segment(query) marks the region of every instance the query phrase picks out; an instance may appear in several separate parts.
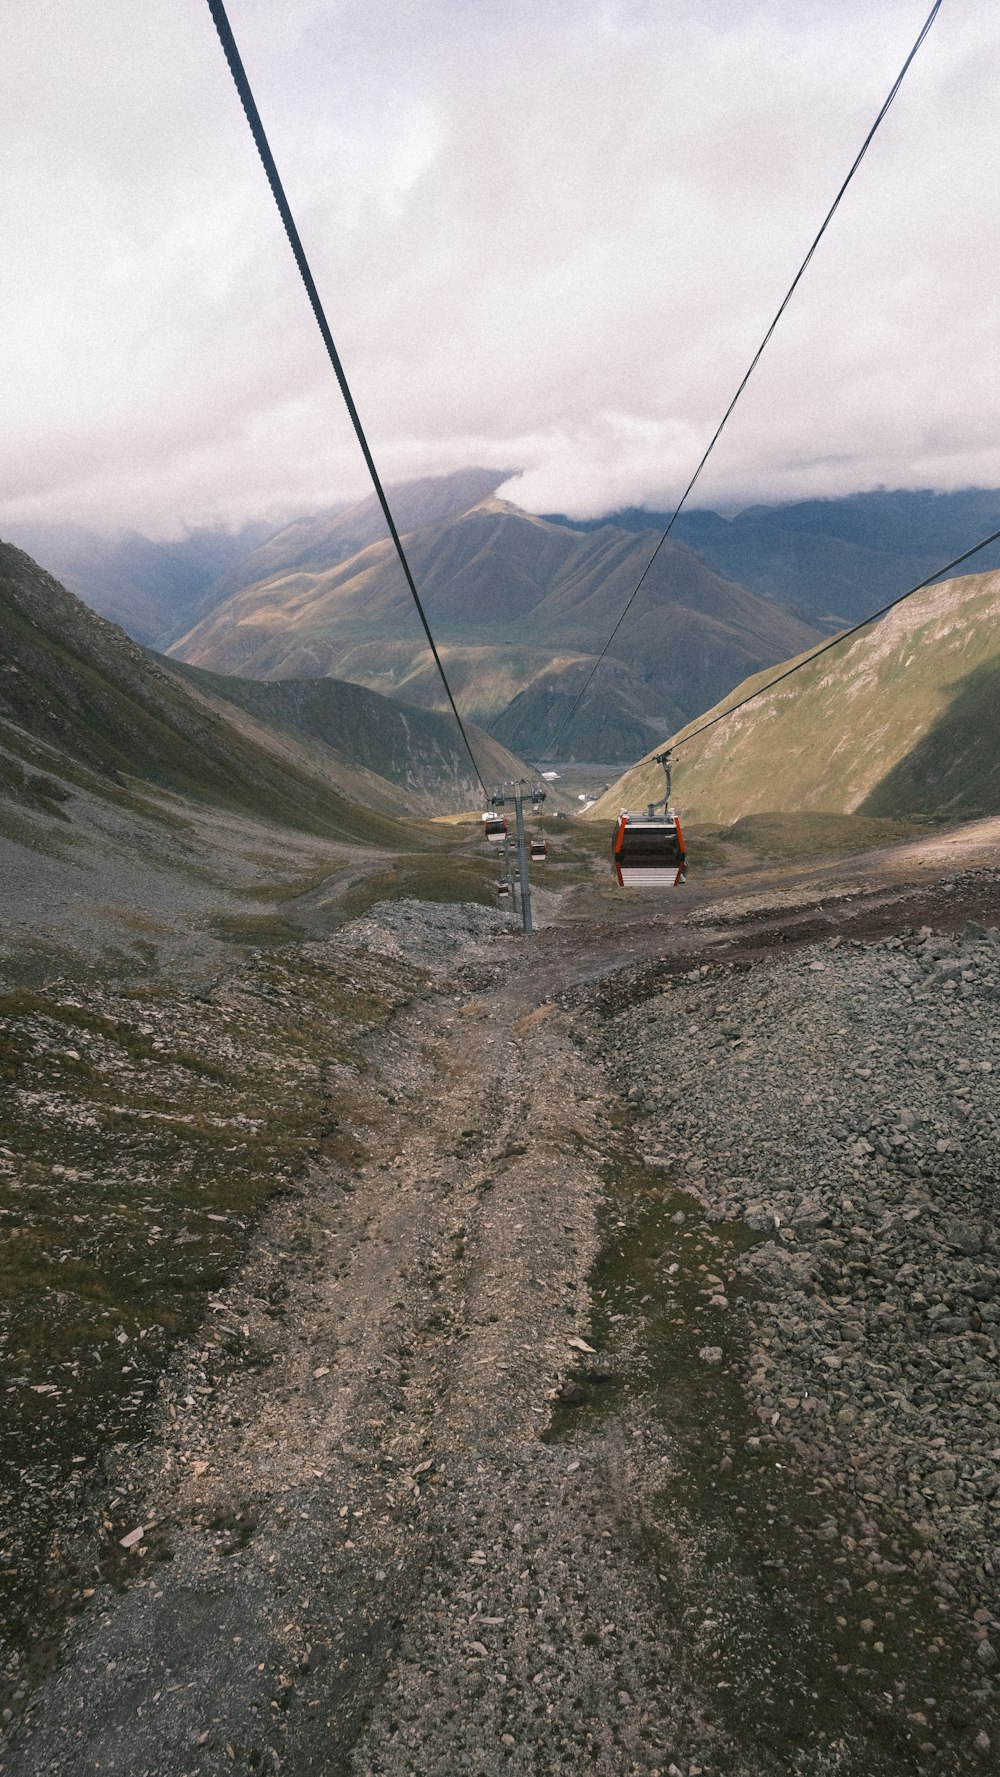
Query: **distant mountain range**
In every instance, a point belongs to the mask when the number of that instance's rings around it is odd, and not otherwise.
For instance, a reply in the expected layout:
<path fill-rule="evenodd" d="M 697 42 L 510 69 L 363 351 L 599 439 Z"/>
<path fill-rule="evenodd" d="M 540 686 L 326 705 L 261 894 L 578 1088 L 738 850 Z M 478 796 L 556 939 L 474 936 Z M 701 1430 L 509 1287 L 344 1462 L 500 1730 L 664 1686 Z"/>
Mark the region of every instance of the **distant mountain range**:
<path fill-rule="evenodd" d="M 956 494 L 890 492 L 748 509 L 729 519 L 705 510 L 681 515 L 558 748 L 561 758 L 618 763 L 634 758 L 746 677 L 852 622 L 916 582 L 1000 524 L 1000 492 L 968 489 Z M 375 498 L 295 520 L 272 535 L 261 525 L 235 533 L 203 528 L 172 544 L 129 535 L 110 540 L 64 529 L 19 533 L 93 608 L 115 618 L 136 638 L 213 672 L 274 683 L 334 677 L 431 711 L 444 708 L 443 690 L 410 602 Z M 508 472 L 473 469 L 392 488 L 391 500 L 460 708 L 507 748 L 544 762 L 661 535 L 669 515 L 632 509 L 595 521 L 536 518 L 495 497 Z"/>
<path fill-rule="evenodd" d="M 209 609 L 212 589 L 270 533 L 269 525 L 250 524 L 232 533 L 221 528 L 197 528 L 178 541 L 158 543 L 131 531 L 107 539 L 79 527 L 35 525 L 21 526 L 13 540 L 96 612 L 120 624 L 137 642 L 163 650 Z"/>
<path fill-rule="evenodd" d="M 471 718 L 533 757 L 543 756 L 648 562 L 657 537 L 608 525 L 589 532 L 535 518 L 483 491 L 488 477 L 472 472 L 393 493 L 394 508 L 417 520 L 405 536 L 407 553 L 460 707 Z M 442 691 L 390 542 L 383 537 L 345 555 L 372 517 L 371 501 L 350 514 L 338 514 L 326 528 L 294 526 L 271 540 L 227 579 L 227 597 L 170 649 L 177 659 L 253 679 L 307 678 L 330 674 L 431 707 L 441 707 Z M 740 676 L 808 644 L 819 632 L 776 604 L 721 576 L 683 545 L 670 542 L 661 550 L 596 685 L 560 749 L 563 758 L 623 758 L 648 745 L 654 736 L 713 701 Z M 427 514 L 432 492 L 437 512 Z"/>
<path fill-rule="evenodd" d="M 683 512 L 671 532 L 722 573 L 783 604 L 809 622 L 833 631 L 850 625 L 947 564 L 951 559 L 1000 527 L 1000 491 L 971 489 L 942 495 L 928 491 L 879 491 L 840 498 L 747 508 L 727 520 L 711 510 Z M 601 528 L 610 523 L 629 530 L 665 529 L 671 515 L 632 508 L 581 526 L 578 521 L 554 520 L 581 528 Z M 977 570 L 1000 566 L 1000 544 L 975 559 Z"/>
<path fill-rule="evenodd" d="M 680 749 L 675 760 L 674 795 L 690 821 L 726 826 L 749 814 L 812 811 L 898 817 L 937 816 L 964 818 L 1000 812 L 1000 570 L 939 583 L 915 595 L 875 625 L 811 663 Z M 592 808 L 593 818 L 612 818 L 622 806 L 638 808 L 662 793 L 662 771 L 648 759 L 623 776 Z M 762 674 L 735 689 L 709 716 L 753 693 L 772 674 Z"/>

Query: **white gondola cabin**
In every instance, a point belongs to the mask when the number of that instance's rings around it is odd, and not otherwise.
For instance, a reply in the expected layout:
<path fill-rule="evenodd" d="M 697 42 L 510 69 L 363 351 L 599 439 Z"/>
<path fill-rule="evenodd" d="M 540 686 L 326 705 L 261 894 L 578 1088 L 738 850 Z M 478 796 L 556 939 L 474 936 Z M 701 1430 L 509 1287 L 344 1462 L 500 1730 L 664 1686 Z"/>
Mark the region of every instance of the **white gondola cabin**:
<path fill-rule="evenodd" d="M 487 841 L 493 844 L 502 844 L 507 836 L 507 824 L 505 816 L 494 812 L 484 814 L 482 818 L 484 834 Z"/>

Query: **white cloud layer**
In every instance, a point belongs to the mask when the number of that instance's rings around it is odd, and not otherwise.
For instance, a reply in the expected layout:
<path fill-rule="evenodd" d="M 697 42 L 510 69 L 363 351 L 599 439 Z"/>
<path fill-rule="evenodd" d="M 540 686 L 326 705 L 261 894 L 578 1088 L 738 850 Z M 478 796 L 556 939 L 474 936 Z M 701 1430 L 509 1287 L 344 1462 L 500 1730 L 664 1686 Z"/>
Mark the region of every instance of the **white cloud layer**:
<path fill-rule="evenodd" d="M 923 0 L 552 0 L 229 0 L 229 12 L 376 459 L 388 481 L 479 463 L 525 470 L 507 491 L 529 508 L 592 515 L 627 502 L 669 507 L 681 493 L 930 6 Z M 203 0 L 6 0 L 0 86 L 0 199 L 5 265 L 0 287 L 0 532 L 26 519 L 174 532 L 191 523 L 282 515 L 367 492 L 363 466 Z M 1000 140 L 994 117 L 1000 62 L 1000 15 L 969 0 L 948 0 L 699 486 L 696 504 L 726 505 L 886 486 L 1000 486 L 996 275 Z"/>

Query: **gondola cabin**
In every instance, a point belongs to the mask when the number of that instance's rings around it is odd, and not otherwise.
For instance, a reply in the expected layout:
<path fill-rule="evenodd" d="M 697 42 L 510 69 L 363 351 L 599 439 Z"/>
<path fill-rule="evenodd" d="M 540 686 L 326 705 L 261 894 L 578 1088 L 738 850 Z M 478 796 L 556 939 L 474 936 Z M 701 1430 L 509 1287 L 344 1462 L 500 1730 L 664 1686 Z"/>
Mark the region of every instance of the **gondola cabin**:
<path fill-rule="evenodd" d="M 486 839 L 491 843 L 502 844 L 507 836 L 507 825 L 506 818 L 502 815 L 494 813 L 483 814 L 483 828 Z"/>
<path fill-rule="evenodd" d="M 505 880 L 501 880 L 497 885 L 497 898 L 499 906 L 509 905 L 511 898 L 511 884 Z"/>
<path fill-rule="evenodd" d="M 536 862 L 542 862 L 546 860 L 547 856 L 547 843 L 544 837 L 533 837 L 530 843 L 530 860 Z"/>
<path fill-rule="evenodd" d="M 686 855 L 681 826 L 675 813 L 670 809 L 664 814 L 635 814 L 622 811 L 614 834 L 613 851 L 617 882 L 624 887 L 667 888 L 677 886 L 685 879 Z"/>

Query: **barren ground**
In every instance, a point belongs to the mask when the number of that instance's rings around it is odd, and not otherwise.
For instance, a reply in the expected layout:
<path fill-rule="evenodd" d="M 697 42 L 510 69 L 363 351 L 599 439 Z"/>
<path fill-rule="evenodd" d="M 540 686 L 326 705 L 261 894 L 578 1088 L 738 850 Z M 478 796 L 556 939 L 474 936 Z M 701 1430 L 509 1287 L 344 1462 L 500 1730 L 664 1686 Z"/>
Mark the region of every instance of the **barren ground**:
<path fill-rule="evenodd" d="M 782 969 L 825 945 L 1000 925 L 996 822 L 810 867 L 728 861 L 669 901 L 616 901 L 597 885 L 539 897 L 540 929 L 528 945 L 483 908 L 433 908 L 424 922 L 400 903 L 343 929 L 321 894 L 288 909 L 310 933 L 301 943 L 221 965 L 195 998 L 48 985 L 6 1009 L 9 1071 L 19 1106 L 0 1154 L 37 1211 L 35 1277 L 59 1326 L 59 1241 L 72 1219 L 112 1217 L 115 1205 L 66 1193 L 67 1180 L 127 1197 L 139 1178 L 174 1250 L 188 1240 L 198 1275 L 137 1273 L 134 1313 L 75 1336 L 55 1380 L 14 1323 L 7 1399 L 29 1402 L 5 1451 L 9 1666 L 0 1773 L 173 1777 L 278 1771 L 339 1777 L 552 1774 L 953 1773 L 996 1769 L 1000 1740 L 992 1666 L 993 1544 L 976 1548 L 955 1581 L 904 1501 L 872 1496 L 845 1434 L 820 1447 L 773 1429 L 758 1363 L 765 1291 L 742 1266 L 763 1235 L 750 1216 L 712 1211 L 704 1170 L 653 1158 L 610 1044 L 618 1018 L 676 988 L 676 1045 L 684 1045 L 688 987 L 707 980 L 724 1013 L 731 982 Z M 32 1115 L 86 1101 L 99 1156 L 81 1165 L 75 1124 L 43 1155 Z M 169 1062 L 157 1116 L 189 1121 L 183 1149 L 136 1146 L 135 1117 Z M 997 1347 L 979 1312 L 950 1335 L 995 1377 Z M 77 1402 L 85 1343 L 103 1380 L 89 1419 Z M 226 1198 L 227 1171 L 239 1153 L 246 1194 Z M 986 1220 L 982 1251 L 997 1258 L 995 1219 Z M 995 1173 L 983 1180 L 983 1217 L 994 1207 Z"/>

